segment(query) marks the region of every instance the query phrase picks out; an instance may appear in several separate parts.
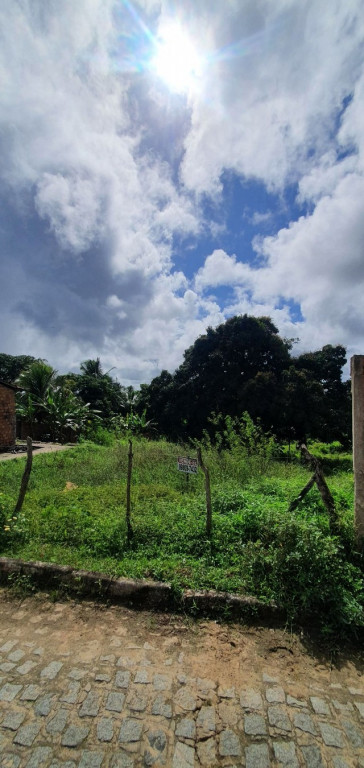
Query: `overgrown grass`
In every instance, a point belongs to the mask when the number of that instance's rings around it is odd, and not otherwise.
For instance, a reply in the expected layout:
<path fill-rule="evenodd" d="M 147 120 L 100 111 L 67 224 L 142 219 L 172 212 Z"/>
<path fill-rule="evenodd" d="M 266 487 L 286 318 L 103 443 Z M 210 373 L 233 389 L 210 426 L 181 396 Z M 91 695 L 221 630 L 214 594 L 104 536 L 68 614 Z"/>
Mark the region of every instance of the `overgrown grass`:
<path fill-rule="evenodd" d="M 350 634 L 363 624 L 363 558 L 355 546 L 353 526 L 353 479 L 351 471 L 337 467 L 328 480 L 339 512 L 340 536 L 330 535 L 327 515 L 317 491 L 312 490 L 294 513 L 287 512 L 289 504 L 308 480 L 309 471 L 297 460 L 276 459 L 262 451 L 257 454 L 239 445 L 219 452 L 209 445 L 203 453 L 211 473 L 213 508 L 213 537 L 211 542 L 206 539 L 203 473 L 187 478 L 176 469 L 177 455 L 195 452 L 161 441 L 134 441 L 132 504 L 133 541 L 131 548 L 127 546 L 125 516 L 127 445 L 119 442 L 107 447 L 86 443 L 62 452 L 35 457 L 27 496 L 19 520 L 12 517 L 25 460 L 21 458 L 0 463 L 0 552 L 4 555 L 62 563 L 122 576 L 151 578 L 172 581 L 177 590 L 184 587 L 207 588 L 253 594 L 265 601 L 274 599 L 285 607 L 289 621 L 310 620 L 328 634 Z"/>

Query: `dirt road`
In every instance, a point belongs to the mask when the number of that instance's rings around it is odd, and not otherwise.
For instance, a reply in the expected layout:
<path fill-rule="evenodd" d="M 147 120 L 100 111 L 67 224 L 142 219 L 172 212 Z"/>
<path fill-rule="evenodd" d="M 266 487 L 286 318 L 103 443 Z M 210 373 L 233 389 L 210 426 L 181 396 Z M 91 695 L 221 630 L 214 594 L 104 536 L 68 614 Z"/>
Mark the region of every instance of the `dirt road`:
<path fill-rule="evenodd" d="M 18 601 L 0 589 L 0 767 L 7 768 L 135 768 L 148 767 L 194 768 L 198 766 L 265 768 L 276 766 L 311 768 L 364 768 L 364 690 L 363 667 L 359 660 L 342 659 L 338 668 L 310 654 L 298 638 L 283 631 L 220 624 L 210 621 L 193 621 L 171 615 L 142 612 L 116 607 L 101 607 L 92 603 L 53 602 L 41 595 Z"/>

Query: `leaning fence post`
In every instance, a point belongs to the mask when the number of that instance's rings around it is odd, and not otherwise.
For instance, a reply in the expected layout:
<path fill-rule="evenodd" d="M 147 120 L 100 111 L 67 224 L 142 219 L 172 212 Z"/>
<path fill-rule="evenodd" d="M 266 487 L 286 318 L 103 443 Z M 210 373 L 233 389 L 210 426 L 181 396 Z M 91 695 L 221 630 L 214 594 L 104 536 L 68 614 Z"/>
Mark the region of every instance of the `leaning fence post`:
<path fill-rule="evenodd" d="M 358 540 L 364 540 L 364 355 L 354 355 L 351 359 L 352 412 L 353 461 L 355 486 L 354 507 L 354 523 Z"/>
<path fill-rule="evenodd" d="M 32 467 L 32 439 L 28 435 L 27 440 L 27 457 L 25 469 L 22 477 L 20 490 L 17 502 L 14 510 L 14 514 L 18 514 L 21 510 L 27 488 Z"/>
<path fill-rule="evenodd" d="M 212 529 L 212 512 L 211 497 L 210 480 L 209 471 L 203 461 L 202 456 L 201 449 L 199 446 L 197 450 L 198 456 L 198 460 L 205 477 L 206 508 L 206 534 L 209 539 L 211 537 Z"/>
<path fill-rule="evenodd" d="M 131 487 L 132 465 L 133 458 L 132 445 L 132 441 L 129 439 L 128 463 L 127 480 L 126 506 L 126 513 L 127 535 L 127 540 L 129 545 L 133 536 L 133 531 L 131 523 L 130 511 L 131 507 Z"/>

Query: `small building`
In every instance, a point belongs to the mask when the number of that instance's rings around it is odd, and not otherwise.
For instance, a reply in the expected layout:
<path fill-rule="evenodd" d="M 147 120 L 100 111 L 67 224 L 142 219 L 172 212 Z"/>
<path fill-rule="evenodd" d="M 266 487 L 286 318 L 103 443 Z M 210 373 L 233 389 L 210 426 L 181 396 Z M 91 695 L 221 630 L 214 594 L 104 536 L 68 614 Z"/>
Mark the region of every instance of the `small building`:
<path fill-rule="evenodd" d="M 16 386 L 0 381 L 0 450 L 11 448 L 15 445 L 16 439 L 16 421 L 15 398 L 15 394 L 18 389 Z"/>

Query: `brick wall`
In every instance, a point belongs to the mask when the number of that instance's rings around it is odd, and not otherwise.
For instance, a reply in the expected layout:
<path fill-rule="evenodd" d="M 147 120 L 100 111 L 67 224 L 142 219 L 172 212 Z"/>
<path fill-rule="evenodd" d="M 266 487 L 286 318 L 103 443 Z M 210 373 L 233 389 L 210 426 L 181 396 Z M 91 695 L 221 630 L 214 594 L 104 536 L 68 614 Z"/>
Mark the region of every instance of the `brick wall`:
<path fill-rule="evenodd" d="M 15 443 L 16 435 L 15 396 L 15 390 L 0 383 L 0 448 L 12 447 Z"/>

